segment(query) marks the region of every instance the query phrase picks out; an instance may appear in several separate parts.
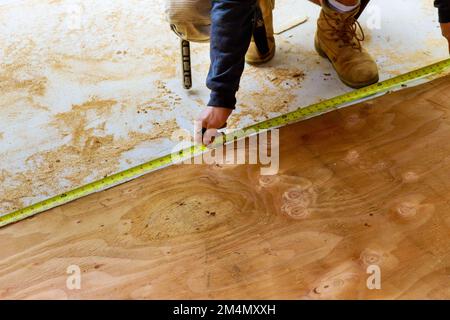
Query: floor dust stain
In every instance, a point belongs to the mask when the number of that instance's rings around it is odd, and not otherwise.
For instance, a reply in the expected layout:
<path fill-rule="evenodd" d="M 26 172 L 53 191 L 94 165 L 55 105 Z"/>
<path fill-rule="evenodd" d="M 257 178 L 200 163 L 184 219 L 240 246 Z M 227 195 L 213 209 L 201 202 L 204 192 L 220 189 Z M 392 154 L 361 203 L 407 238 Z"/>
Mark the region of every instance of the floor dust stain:
<path fill-rule="evenodd" d="M 259 89 L 255 90 L 239 91 L 237 96 L 238 100 L 239 108 L 229 122 L 229 127 L 237 127 L 243 118 L 248 118 L 261 120 L 269 118 L 273 113 L 285 113 L 297 97 L 291 90 L 301 88 L 302 81 L 305 79 L 305 72 L 299 69 L 295 69 L 268 67 L 258 68 L 252 67 L 248 67 L 243 79 L 243 81 L 252 83 Z M 271 95 L 262 95 L 261 92 L 271 92 Z"/>
<path fill-rule="evenodd" d="M 9 211 L 15 210 L 23 206 L 26 199 L 21 195 L 26 195 L 30 198 L 41 195 L 46 197 L 69 190 L 71 186 L 84 184 L 91 180 L 99 179 L 117 172 L 119 168 L 120 160 L 122 154 L 135 148 L 140 143 L 164 138 L 168 132 L 174 131 L 179 128 L 175 120 L 170 120 L 153 125 L 152 129 L 147 132 L 130 132 L 126 138 L 115 138 L 111 135 L 99 136 L 94 135 L 91 130 L 82 130 L 85 119 L 81 118 L 69 120 L 71 115 L 64 115 L 66 122 L 58 122 L 58 124 L 66 123 L 72 130 L 72 138 L 71 142 L 54 150 L 39 152 L 26 159 L 26 163 L 30 170 L 17 174 L 11 174 L 4 170 L 1 172 L 0 179 L 2 183 L 0 189 L 2 196 L 2 205 Z M 112 102 L 102 102 L 99 108 L 103 108 Z M 68 186 L 61 189 L 61 184 Z M 86 104 L 79 107 L 86 108 Z M 88 105 L 93 106 L 91 101 Z"/>

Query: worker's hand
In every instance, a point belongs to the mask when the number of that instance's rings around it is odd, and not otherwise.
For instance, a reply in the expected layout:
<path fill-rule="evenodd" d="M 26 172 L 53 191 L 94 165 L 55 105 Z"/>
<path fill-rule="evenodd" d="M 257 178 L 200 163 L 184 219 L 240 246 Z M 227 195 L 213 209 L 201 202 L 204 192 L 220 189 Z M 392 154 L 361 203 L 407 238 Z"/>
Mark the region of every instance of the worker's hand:
<path fill-rule="evenodd" d="M 449 46 L 449 53 L 450 51 L 450 23 L 441 23 L 442 35 L 448 40 Z"/>
<path fill-rule="evenodd" d="M 203 110 L 196 122 L 195 127 L 195 141 L 198 143 L 203 143 L 204 145 L 208 145 L 212 143 L 214 139 L 217 134 L 217 129 L 223 128 L 226 124 L 228 118 L 233 110 L 228 108 L 216 107 L 208 107 L 204 110 Z M 202 128 L 207 130 L 203 133 Z"/>

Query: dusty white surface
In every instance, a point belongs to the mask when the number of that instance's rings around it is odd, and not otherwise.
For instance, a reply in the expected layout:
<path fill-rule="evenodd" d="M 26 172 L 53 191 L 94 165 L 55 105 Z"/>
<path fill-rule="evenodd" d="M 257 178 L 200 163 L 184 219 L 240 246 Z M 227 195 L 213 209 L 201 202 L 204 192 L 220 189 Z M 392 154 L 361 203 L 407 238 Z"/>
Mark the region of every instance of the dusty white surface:
<path fill-rule="evenodd" d="M 176 142 L 171 139 L 171 133 L 178 128 L 191 129 L 193 120 L 208 100 L 208 92 L 204 84 L 209 62 L 207 44 L 193 44 L 194 89 L 190 91 L 182 90 L 178 69 L 178 41 L 165 23 L 162 11 L 163 1 L 111 0 L 74 1 L 64 0 L 2 0 L 0 4 L 0 162 L 0 214 L 11 211 L 169 152 Z M 238 109 L 229 123 L 231 127 L 244 126 L 350 90 L 339 82 L 329 63 L 316 55 L 313 49 L 313 37 L 319 9 L 307 1 L 277 0 L 276 23 L 295 18 L 296 14 L 309 16 L 307 22 L 277 37 L 277 56 L 271 63 L 261 68 L 247 67 L 241 84 Z M 382 80 L 447 57 L 446 44 L 441 37 L 432 0 L 374 0 L 360 20 L 367 35 L 366 46 L 378 61 Z M 380 28 L 368 30 L 367 24 L 377 23 L 377 13 L 381 13 Z M 303 72 L 305 77 L 296 77 Z"/>

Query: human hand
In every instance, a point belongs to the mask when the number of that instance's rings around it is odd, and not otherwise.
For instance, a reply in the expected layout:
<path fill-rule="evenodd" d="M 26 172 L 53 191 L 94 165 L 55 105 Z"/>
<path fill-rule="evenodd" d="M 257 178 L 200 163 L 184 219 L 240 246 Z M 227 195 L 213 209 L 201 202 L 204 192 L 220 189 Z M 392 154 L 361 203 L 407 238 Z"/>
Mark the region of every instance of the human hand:
<path fill-rule="evenodd" d="M 204 110 L 201 113 L 196 122 L 195 129 L 195 141 L 198 143 L 203 143 L 204 145 L 208 145 L 212 143 L 217 134 L 217 129 L 223 128 L 226 124 L 228 118 L 231 114 L 233 110 L 228 108 L 218 107 L 209 107 Z"/>

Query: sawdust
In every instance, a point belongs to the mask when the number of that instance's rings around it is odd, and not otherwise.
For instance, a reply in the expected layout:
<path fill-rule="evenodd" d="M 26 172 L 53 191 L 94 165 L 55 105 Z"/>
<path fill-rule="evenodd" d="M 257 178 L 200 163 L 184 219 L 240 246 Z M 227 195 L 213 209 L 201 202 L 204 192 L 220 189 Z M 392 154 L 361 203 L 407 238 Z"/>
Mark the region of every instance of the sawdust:
<path fill-rule="evenodd" d="M 43 11 L 49 12 L 46 19 L 35 18 L 31 24 L 33 29 L 16 30 L 11 22 L 9 32 L 0 33 L 0 41 L 3 45 L 0 49 L 0 90 L 2 94 L 0 108 L 8 110 L 6 116 L 14 120 L 19 114 L 32 124 L 30 130 L 45 128 L 49 135 L 42 138 L 38 136 L 29 143 L 20 143 L 18 152 L 24 153 L 19 167 L 26 168 L 19 173 L 16 166 L 2 161 L 0 195 L 0 213 L 4 213 L 102 177 L 120 169 L 129 159 L 121 159 L 124 153 L 134 149 L 144 142 L 170 137 L 172 131 L 179 129 L 175 119 L 169 120 L 165 114 L 181 104 L 181 98 L 166 87 L 165 82 L 153 79 L 171 79 L 176 77 L 179 54 L 176 37 L 167 31 L 174 39 L 173 43 L 160 41 L 161 45 L 153 46 L 162 36 L 151 33 L 163 23 L 157 19 L 148 19 L 149 13 L 162 6 L 162 0 L 157 0 L 142 7 L 138 10 L 124 11 L 122 5 L 100 3 L 96 4 L 79 3 L 83 15 L 79 27 L 71 28 L 66 23 L 74 6 L 65 1 L 28 2 L 27 13 Z M 0 14 L 1 18 L 8 16 L 21 8 L 8 7 Z M 124 118 L 119 130 L 112 130 L 115 120 Z M 1 133 L 0 140 L 5 135 L 12 136 L 8 126 L 6 131 Z M 49 119 L 43 123 L 33 119 Z M 16 25 L 29 22 L 17 20 Z M 120 89 L 120 94 L 115 91 L 113 85 Z M 92 15 L 92 7 L 99 11 Z M 133 4 L 131 8 L 139 7 Z"/>
<path fill-rule="evenodd" d="M 397 76 L 404 73 L 406 70 L 399 69 L 397 65 L 405 65 L 405 61 L 412 63 L 417 61 L 425 61 L 429 60 L 432 55 L 433 48 L 446 46 L 446 42 L 444 38 L 440 39 L 428 39 L 424 45 L 422 49 L 411 51 L 401 51 L 387 47 L 376 47 L 371 49 L 370 53 L 374 58 L 383 57 L 383 72 L 393 76 Z M 411 67 L 411 69 L 418 68 L 416 67 Z M 426 63 L 424 62 L 424 66 Z"/>
<path fill-rule="evenodd" d="M 78 186 L 93 180 L 98 179 L 118 171 L 122 154 L 133 149 L 142 142 L 164 138 L 178 128 L 176 121 L 172 120 L 149 123 L 150 130 L 140 132 L 130 131 L 126 137 L 118 138 L 105 133 L 105 122 L 88 129 L 90 117 L 94 114 L 98 117 L 107 119 L 115 107 L 121 107 L 116 100 L 93 97 L 80 105 L 74 105 L 70 111 L 55 115 L 51 125 L 58 129 L 63 139 L 69 137 L 70 141 L 52 150 L 38 152 L 28 157 L 25 162 L 28 169 L 20 173 L 12 173 L 2 170 L 0 177 L 1 185 L 0 189 L 2 210 L 11 211 L 26 205 L 26 200 L 39 196 L 48 197 L 66 191 L 74 186 Z"/>
<path fill-rule="evenodd" d="M 46 78 L 31 79 L 21 80 L 5 77 L 0 77 L 0 90 L 5 93 L 14 91 L 19 90 L 26 90 L 29 94 L 33 95 L 44 96 L 47 82 Z"/>
<path fill-rule="evenodd" d="M 142 108 L 140 109 L 147 110 L 158 110 L 166 112 L 181 104 L 181 99 L 179 95 L 178 95 L 168 88 L 164 82 L 160 80 L 156 80 L 155 82 L 158 92 L 156 98 L 139 106 Z"/>
<path fill-rule="evenodd" d="M 153 48 L 148 48 L 144 49 L 143 54 L 144 56 L 148 56 L 153 59 L 157 59 L 156 63 L 152 67 L 152 72 L 160 73 L 163 77 L 172 78 L 177 76 L 177 67 L 179 59 L 180 59 L 178 50 L 176 50 L 174 46 L 170 46 L 164 45 L 166 46 L 160 46 L 159 45 L 157 49 Z"/>
<path fill-rule="evenodd" d="M 264 76 L 274 84 L 277 86 L 282 86 L 282 85 L 291 87 L 298 86 L 304 78 L 305 76 L 304 72 L 300 70 L 295 70 L 284 68 L 272 68 L 269 70 L 264 70 Z"/>
<path fill-rule="evenodd" d="M 88 121 L 87 114 L 90 110 L 94 112 L 99 116 L 107 116 L 111 111 L 112 107 L 116 105 L 118 101 L 112 100 L 100 100 L 96 97 L 92 97 L 90 100 L 80 105 L 74 105 L 71 111 L 55 115 L 53 121 L 49 124 L 59 129 L 63 137 L 71 134 L 72 138 L 71 142 L 72 146 L 78 149 L 84 149 L 89 146 L 88 140 L 92 138 L 94 133 L 95 128 L 87 129 Z"/>
<path fill-rule="evenodd" d="M 20 173 L 10 173 L 4 170 L 0 171 L 0 179 L 1 185 L 0 189 L 2 210 L 11 211 L 23 207 L 26 203 L 26 199 L 41 196 L 49 197 L 61 192 L 67 191 L 73 187 L 107 176 L 119 171 L 120 158 L 123 153 L 133 149 L 142 142 L 163 138 L 179 128 L 175 120 L 164 121 L 153 125 L 152 129 L 147 132 L 130 132 L 126 138 L 116 138 L 112 135 L 99 136 L 93 135 L 91 130 L 81 130 L 84 119 L 74 119 L 72 123 L 66 122 L 74 128 L 73 136 L 71 142 L 53 150 L 39 152 L 27 158 L 26 162 L 28 170 Z M 70 115 L 65 115 L 64 122 L 68 120 Z M 103 101 L 102 106 L 108 104 Z"/>
<path fill-rule="evenodd" d="M 239 91 L 237 95 L 238 103 L 237 107 L 238 111 L 229 121 L 229 127 L 237 127 L 242 119 L 249 117 L 255 120 L 261 120 L 269 118 L 273 113 L 283 113 L 287 111 L 289 107 L 296 98 L 296 93 L 291 89 L 301 87 L 301 84 L 305 77 L 303 70 L 292 68 L 267 67 L 263 68 L 248 67 L 243 77 L 248 81 L 254 81 L 257 89 L 251 90 Z M 270 95 L 264 94 L 260 92 L 270 92 Z"/>
<path fill-rule="evenodd" d="M 170 133 L 178 128 L 177 120 L 155 121 L 158 117 L 151 117 L 148 125 L 151 129 L 146 132 L 146 127 L 140 126 L 141 131 L 130 131 L 126 137 L 116 138 L 111 134 L 102 135 L 105 131 L 105 125 L 109 120 L 114 110 L 134 103 L 121 99 L 120 101 L 93 96 L 83 104 L 73 105 L 71 111 L 55 114 L 49 124 L 60 132 L 60 139 L 71 138 L 66 144 L 55 149 L 37 152 L 28 157 L 25 162 L 27 170 L 19 173 L 2 170 L 0 179 L 1 183 L 0 192 L 0 213 L 12 211 L 28 205 L 36 199 L 46 198 L 63 192 L 85 183 L 98 179 L 118 171 L 122 154 L 133 149 L 142 142 L 170 137 Z M 26 65 L 10 65 L 2 67 L 8 69 L 0 78 L 0 89 L 4 92 L 16 93 L 19 89 L 25 91 L 24 95 L 32 97 L 45 94 L 46 78 L 18 81 L 14 74 L 26 67 Z M 161 81 L 155 81 L 156 91 L 156 97 L 137 106 L 137 112 L 150 113 L 150 111 L 167 112 L 181 103 L 181 98 L 175 94 Z M 91 117 L 104 120 L 101 124 L 89 128 Z M 62 72 L 70 73 L 67 63 L 58 66 Z M 107 78 L 95 76 L 95 82 L 103 81 Z M 30 107 L 37 107 L 34 102 Z M 0 138 L 4 138 L 2 132 Z"/>
<path fill-rule="evenodd" d="M 29 65 L 22 63 L 15 63 L 11 64 L 0 64 L 0 91 L 3 94 L 15 92 L 23 92 L 29 95 L 34 96 L 42 96 L 45 94 L 47 85 L 47 78 L 42 76 L 37 76 L 30 74 L 29 69 Z"/>

